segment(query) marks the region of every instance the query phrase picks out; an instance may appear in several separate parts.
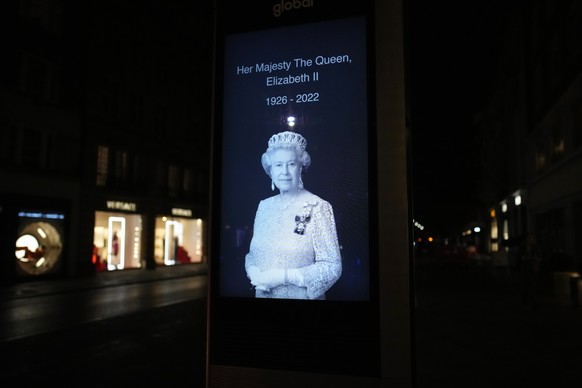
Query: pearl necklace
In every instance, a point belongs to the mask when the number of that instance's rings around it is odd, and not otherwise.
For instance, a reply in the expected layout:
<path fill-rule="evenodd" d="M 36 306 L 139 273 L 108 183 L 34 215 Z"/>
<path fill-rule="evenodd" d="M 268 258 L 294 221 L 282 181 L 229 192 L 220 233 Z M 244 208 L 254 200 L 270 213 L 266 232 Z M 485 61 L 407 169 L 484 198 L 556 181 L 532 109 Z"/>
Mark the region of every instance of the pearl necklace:
<path fill-rule="evenodd" d="M 284 211 L 288 209 L 294 202 L 298 195 L 301 190 L 302 189 L 298 189 L 293 197 L 288 203 L 283 205 L 284 206 L 279 206 L 279 210 L 280 210 L 277 220 L 280 221 Z M 282 200 L 281 193 L 280 195 L 280 199 Z"/>

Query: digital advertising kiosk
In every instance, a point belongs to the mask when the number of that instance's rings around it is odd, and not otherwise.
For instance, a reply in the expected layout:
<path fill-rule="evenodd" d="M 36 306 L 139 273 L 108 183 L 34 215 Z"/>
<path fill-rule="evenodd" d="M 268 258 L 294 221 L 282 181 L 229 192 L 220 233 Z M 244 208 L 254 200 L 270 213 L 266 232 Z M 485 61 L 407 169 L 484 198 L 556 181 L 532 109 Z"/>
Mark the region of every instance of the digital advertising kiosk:
<path fill-rule="evenodd" d="M 413 386 L 411 244 L 404 96 L 404 67 L 401 0 L 344 2 L 328 0 L 284 0 L 233 2 L 216 0 L 216 13 L 212 182 L 210 228 L 207 369 L 207 387 L 409 387 Z"/>

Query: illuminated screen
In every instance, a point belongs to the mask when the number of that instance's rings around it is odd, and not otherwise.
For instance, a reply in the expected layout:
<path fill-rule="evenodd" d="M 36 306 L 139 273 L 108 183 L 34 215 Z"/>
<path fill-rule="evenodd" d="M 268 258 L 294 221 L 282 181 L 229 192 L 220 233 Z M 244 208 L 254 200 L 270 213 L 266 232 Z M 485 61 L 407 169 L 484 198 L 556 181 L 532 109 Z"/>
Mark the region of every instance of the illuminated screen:
<path fill-rule="evenodd" d="M 370 297 L 370 263 L 369 144 L 366 21 L 364 17 L 352 17 L 228 35 L 225 38 L 222 87 L 223 91 L 220 140 L 219 191 L 219 233 L 218 292 L 221 297 L 356 301 L 368 301 Z"/>

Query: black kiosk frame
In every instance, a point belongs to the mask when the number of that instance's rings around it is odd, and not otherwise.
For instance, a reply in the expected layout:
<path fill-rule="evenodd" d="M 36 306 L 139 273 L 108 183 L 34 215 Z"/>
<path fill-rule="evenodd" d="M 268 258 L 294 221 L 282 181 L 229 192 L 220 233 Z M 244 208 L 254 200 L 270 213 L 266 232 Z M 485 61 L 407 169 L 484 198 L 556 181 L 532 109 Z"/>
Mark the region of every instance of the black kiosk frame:
<path fill-rule="evenodd" d="M 216 1 L 216 62 L 212 159 L 212 187 L 210 225 L 208 325 L 208 387 L 269 386 L 285 387 L 306 386 L 335 377 L 337 386 L 375 386 L 383 379 L 382 350 L 386 340 L 382 323 L 382 292 L 383 271 L 380 259 L 380 220 L 377 110 L 376 5 L 370 0 L 347 4 L 330 0 L 282 0 L 274 1 L 232 2 Z M 298 133 L 305 137 L 312 162 L 304 176 L 305 187 L 332 204 L 341 257 L 341 275 L 322 297 L 315 300 L 287 298 L 258 298 L 245 270 L 245 258 L 249 251 L 259 201 L 278 194 L 260 163 L 270 136 L 285 131 Z"/>

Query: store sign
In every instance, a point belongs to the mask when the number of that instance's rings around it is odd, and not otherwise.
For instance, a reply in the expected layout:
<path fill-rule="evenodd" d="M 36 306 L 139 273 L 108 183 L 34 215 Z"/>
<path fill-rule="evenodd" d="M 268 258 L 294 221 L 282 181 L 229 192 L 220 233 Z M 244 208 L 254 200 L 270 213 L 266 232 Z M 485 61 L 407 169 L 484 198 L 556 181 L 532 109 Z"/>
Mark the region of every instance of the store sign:
<path fill-rule="evenodd" d="M 192 217 L 192 211 L 191 209 L 173 208 L 171 210 L 172 215 L 177 216 Z"/>
<path fill-rule="evenodd" d="M 114 210 L 118 210 L 129 211 L 133 212 L 137 211 L 137 205 L 136 203 L 117 201 L 106 201 L 107 209 Z"/>
<path fill-rule="evenodd" d="M 65 218 L 64 214 L 56 213 L 33 212 L 26 212 L 22 211 L 18 213 L 19 218 L 20 217 L 34 218 L 55 219 L 63 219 Z M 0 207 L 0 211 L 2 210 Z"/>

